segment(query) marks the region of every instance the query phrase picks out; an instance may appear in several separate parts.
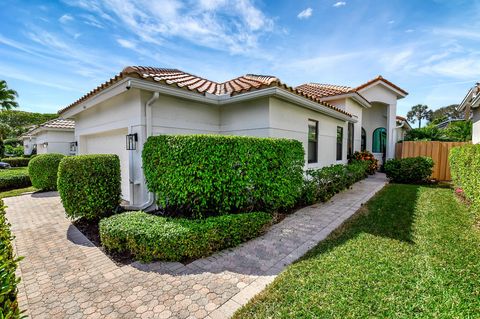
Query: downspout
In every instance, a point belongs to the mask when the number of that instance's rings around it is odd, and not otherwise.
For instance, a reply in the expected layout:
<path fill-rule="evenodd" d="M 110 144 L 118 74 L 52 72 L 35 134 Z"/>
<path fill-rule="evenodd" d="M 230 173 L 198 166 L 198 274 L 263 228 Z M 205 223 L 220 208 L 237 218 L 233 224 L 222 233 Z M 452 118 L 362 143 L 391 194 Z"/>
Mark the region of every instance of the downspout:
<path fill-rule="evenodd" d="M 154 92 L 152 96 L 145 104 L 145 120 L 146 124 L 145 133 L 145 142 L 148 137 L 152 135 L 152 114 L 151 105 L 159 98 L 160 94 L 159 92 Z M 125 206 L 125 209 L 130 210 L 130 209 L 137 210 L 143 210 L 153 205 L 155 201 L 155 194 L 152 192 L 148 192 L 148 200 L 144 203 L 139 205 Z M 132 171 L 132 169 L 129 170 Z"/>

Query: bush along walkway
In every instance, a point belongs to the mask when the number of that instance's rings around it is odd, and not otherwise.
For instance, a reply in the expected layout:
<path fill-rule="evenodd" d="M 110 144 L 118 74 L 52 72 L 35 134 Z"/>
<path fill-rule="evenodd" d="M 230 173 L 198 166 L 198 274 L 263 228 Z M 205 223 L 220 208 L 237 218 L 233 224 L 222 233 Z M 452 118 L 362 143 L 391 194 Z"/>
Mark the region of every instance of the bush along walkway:
<path fill-rule="evenodd" d="M 336 195 L 328 202 L 303 208 L 272 227 L 266 234 L 231 250 L 225 250 L 206 258 L 197 260 L 186 265 L 176 262 L 133 263 L 129 265 L 118 265 L 91 243 L 66 218 L 57 193 L 38 193 L 5 199 L 8 217 L 12 225 L 18 255 L 25 256 L 20 265 L 19 303 L 21 308 L 32 318 L 227 318 L 274 279 L 286 266 L 299 258 L 348 218 L 386 184 L 386 177 L 382 174 L 377 174 L 355 184 L 351 189 Z"/>

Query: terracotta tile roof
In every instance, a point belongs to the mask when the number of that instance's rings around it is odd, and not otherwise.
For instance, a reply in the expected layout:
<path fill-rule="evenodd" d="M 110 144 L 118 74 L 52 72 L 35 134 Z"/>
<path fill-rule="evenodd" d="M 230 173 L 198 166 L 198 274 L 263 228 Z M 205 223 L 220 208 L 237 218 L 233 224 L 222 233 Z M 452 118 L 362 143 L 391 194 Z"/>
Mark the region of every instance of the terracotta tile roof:
<path fill-rule="evenodd" d="M 383 82 L 391 86 L 405 95 L 408 95 L 408 92 L 402 89 L 396 85 L 379 75 L 375 78 L 355 88 L 356 91 L 362 90 L 364 88 L 370 85 L 379 81 Z"/>
<path fill-rule="evenodd" d="M 207 93 L 220 96 L 223 95 L 228 95 L 232 96 L 255 90 L 272 87 L 279 87 L 339 112 L 348 116 L 352 115 L 328 103 L 321 101 L 318 97 L 313 94 L 296 89 L 283 83 L 275 76 L 248 74 L 220 83 L 190 74 L 177 69 L 157 68 L 153 67 L 135 66 L 128 66 L 120 73 L 106 82 L 97 87 L 67 107 L 62 109 L 58 113 L 60 114 L 84 101 L 110 86 L 127 77 L 137 78 L 151 81 L 175 87 L 204 95 Z"/>
<path fill-rule="evenodd" d="M 347 86 L 334 85 L 330 84 L 310 83 L 303 84 L 295 88 L 301 91 L 311 94 L 320 98 L 328 97 L 345 94 L 352 93 L 356 93 L 366 87 L 376 82 L 381 81 L 393 87 L 407 96 L 408 93 L 391 82 L 385 79 L 381 76 L 377 77 L 355 88 Z"/>
<path fill-rule="evenodd" d="M 38 130 L 43 129 L 59 129 L 59 130 L 63 129 L 67 130 L 76 128 L 75 127 L 75 122 L 74 120 L 64 119 L 57 118 L 32 127 L 25 133 L 20 137 L 27 137 L 33 134 Z"/>
<path fill-rule="evenodd" d="M 327 84 L 313 83 L 306 83 L 296 87 L 296 89 L 314 95 L 318 97 L 326 97 L 351 93 L 355 92 L 355 89 L 347 86 L 343 86 Z"/>
<path fill-rule="evenodd" d="M 397 120 L 406 121 L 408 120 L 404 117 L 397 115 L 396 118 Z"/>

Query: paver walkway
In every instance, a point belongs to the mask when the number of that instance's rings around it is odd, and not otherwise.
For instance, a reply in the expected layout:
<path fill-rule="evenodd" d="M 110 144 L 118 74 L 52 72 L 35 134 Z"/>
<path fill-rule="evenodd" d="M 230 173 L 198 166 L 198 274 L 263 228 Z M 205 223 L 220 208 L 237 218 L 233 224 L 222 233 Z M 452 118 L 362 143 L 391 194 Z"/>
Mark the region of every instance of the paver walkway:
<path fill-rule="evenodd" d="M 237 309 L 265 287 L 286 266 L 300 257 L 349 217 L 365 202 L 384 186 L 386 179 L 381 173 L 355 184 L 352 188 L 337 195 L 329 202 L 303 208 L 272 227 L 265 235 L 231 250 L 227 250 L 189 264 L 158 262 L 147 264 L 134 263 L 119 267 L 92 244 L 66 219 L 58 195 L 54 192 L 27 195 L 5 199 L 8 218 L 12 225 L 17 253 L 25 258 L 20 264 L 19 274 L 22 279 L 19 289 L 20 306 L 32 318 L 210 318 L 228 318 Z"/>

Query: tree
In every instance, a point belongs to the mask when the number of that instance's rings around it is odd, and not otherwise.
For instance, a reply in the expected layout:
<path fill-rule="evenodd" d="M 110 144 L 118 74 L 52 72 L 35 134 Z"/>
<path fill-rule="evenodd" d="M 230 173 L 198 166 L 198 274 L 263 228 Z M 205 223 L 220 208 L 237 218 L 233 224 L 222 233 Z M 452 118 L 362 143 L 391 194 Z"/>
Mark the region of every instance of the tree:
<path fill-rule="evenodd" d="M 465 115 L 464 111 L 460 111 L 456 108 L 458 108 L 458 104 L 453 104 L 451 105 L 442 107 L 438 109 L 433 111 L 431 119 L 430 118 L 431 123 L 436 125 L 442 122 L 453 119 L 464 119 Z"/>
<path fill-rule="evenodd" d="M 34 113 L 22 111 L 14 110 L 7 111 L 0 111 L 0 133 L 2 133 L 2 129 L 1 125 L 5 124 L 12 128 L 10 134 L 2 135 L 5 138 L 17 137 L 29 130 L 33 126 L 38 125 L 50 120 L 57 118 L 59 114 L 50 114 Z"/>
<path fill-rule="evenodd" d="M 0 108 L 3 110 L 10 110 L 14 108 L 18 107 L 18 103 L 15 100 L 17 96 L 18 98 L 18 94 L 15 90 L 9 89 L 7 84 L 5 80 L 0 80 Z"/>
<path fill-rule="evenodd" d="M 418 105 L 413 106 L 409 112 L 407 114 L 407 120 L 414 124 L 417 119 L 419 123 L 419 128 L 421 127 L 421 123 L 422 119 L 426 119 L 428 121 L 431 119 L 433 112 L 429 110 L 427 105 L 418 104 Z"/>

